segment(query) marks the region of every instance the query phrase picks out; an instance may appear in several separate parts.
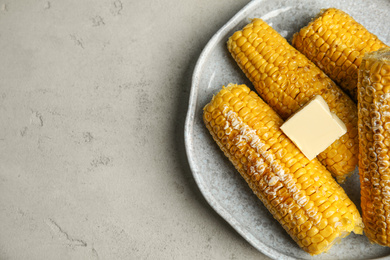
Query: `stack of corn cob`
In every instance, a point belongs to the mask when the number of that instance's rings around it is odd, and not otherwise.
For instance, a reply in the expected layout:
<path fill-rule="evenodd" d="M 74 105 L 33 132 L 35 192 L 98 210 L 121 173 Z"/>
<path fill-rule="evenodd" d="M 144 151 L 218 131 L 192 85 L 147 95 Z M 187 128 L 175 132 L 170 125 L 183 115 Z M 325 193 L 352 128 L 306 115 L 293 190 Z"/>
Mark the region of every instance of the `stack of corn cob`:
<path fill-rule="evenodd" d="M 390 220 L 390 174 L 389 165 L 390 129 L 390 70 L 390 51 L 364 55 L 387 46 L 341 10 L 332 8 L 323 11 L 307 26 L 294 35 L 292 42 L 295 48 L 261 19 L 254 19 L 241 30 L 234 33 L 227 42 L 229 52 L 252 83 L 259 96 L 244 85 L 229 84 L 220 91 L 204 109 L 204 121 L 213 138 L 259 198 L 301 248 L 313 255 L 327 251 L 333 243 L 353 232 L 361 235 L 363 230 L 372 242 L 390 246 L 390 229 L 386 228 Z M 315 159 L 309 161 L 280 129 L 281 124 L 316 95 L 321 95 L 327 103 L 331 111 L 343 121 L 347 128 L 347 133 L 333 143 Z M 358 163 L 361 185 L 363 222 L 356 207 L 333 177 L 341 184 L 353 171 Z M 357 99 L 359 111 L 355 103 Z"/>

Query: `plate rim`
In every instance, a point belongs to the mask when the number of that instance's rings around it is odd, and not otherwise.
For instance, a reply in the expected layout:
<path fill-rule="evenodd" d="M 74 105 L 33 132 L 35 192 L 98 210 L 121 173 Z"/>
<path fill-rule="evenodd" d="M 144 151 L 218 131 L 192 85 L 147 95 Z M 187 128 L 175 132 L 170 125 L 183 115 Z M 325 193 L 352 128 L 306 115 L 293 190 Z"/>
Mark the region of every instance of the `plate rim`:
<path fill-rule="evenodd" d="M 265 244 L 246 231 L 244 227 L 223 207 L 218 202 L 214 197 L 204 186 L 202 182 L 202 177 L 198 172 L 197 168 L 194 162 L 190 159 L 193 155 L 192 147 L 193 141 L 191 138 L 193 131 L 196 103 L 198 96 L 198 87 L 200 83 L 200 77 L 198 76 L 204 65 L 205 60 L 212 49 L 222 40 L 222 36 L 240 23 L 243 17 L 253 8 L 266 0 L 251 0 L 223 25 L 209 40 L 201 52 L 195 65 L 192 76 L 190 92 L 184 128 L 184 138 L 185 150 L 190 169 L 197 185 L 202 195 L 207 202 L 219 216 L 220 216 L 237 232 L 251 245 L 263 254 L 272 259 L 289 260 L 297 260 L 302 259 L 286 255 Z M 382 260 L 389 259 L 390 255 L 388 256 L 373 258 L 369 258 L 372 260 Z"/>

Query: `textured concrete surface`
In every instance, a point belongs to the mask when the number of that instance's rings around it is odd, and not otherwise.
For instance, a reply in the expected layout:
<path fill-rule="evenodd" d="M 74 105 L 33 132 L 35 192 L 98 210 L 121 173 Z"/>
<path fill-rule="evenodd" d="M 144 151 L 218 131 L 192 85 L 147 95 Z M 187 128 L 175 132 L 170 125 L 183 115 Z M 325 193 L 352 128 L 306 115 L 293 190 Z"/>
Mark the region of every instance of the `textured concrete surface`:
<path fill-rule="evenodd" d="M 0 201 L 0 259 L 267 259 L 244 240 L 209 207 L 196 186 L 189 169 L 184 149 L 183 128 L 193 68 L 202 49 L 209 39 L 228 19 L 245 5 L 249 0 L 199 1 L 180 0 L 164 1 L 105 0 L 99 1 L 59 0 L 0 0 Z"/>

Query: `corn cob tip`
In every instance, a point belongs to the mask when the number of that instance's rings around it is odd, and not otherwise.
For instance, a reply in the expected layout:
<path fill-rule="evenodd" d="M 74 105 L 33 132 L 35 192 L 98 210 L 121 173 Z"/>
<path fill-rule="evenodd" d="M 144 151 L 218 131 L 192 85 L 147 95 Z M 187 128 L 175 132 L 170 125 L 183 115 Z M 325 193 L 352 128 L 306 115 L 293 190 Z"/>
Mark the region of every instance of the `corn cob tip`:
<path fill-rule="evenodd" d="M 320 11 L 312 20 L 309 24 L 293 35 L 292 43 L 295 48 L 304 54 L 304 55 L 321 69 L 347 93 L 348 93 L 355 102 L 357 101 L 357 87 L 358 69 L 365 53 L 371 52 L 387 46 L 372 33 L 356 21 L 347 13 L 336 8 L 328 8 Z"/>
<path fill-rule="evenodd" d="M 365 53 L 364 58 L 362 58 L 366 61 L 370 59 L 372 60 L 386 62 L 388 63 L 390 59 L 390 47 L 382 47 L 376 51 Z"/>

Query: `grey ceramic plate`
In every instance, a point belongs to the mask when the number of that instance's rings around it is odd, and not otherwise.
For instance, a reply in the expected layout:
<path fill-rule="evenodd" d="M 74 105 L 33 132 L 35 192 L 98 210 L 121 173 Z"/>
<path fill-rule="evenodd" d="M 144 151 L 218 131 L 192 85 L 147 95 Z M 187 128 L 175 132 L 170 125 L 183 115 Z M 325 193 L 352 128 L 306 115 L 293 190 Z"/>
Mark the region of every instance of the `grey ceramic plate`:
<path fill-rule="evenodd" d="M 231 57 L 226 48 L 226 41 L 233 32 L 242 28 L 251 18 L 258 17 L 262 18 L 286 38 L 290 40 L 293 34 L 310 21 L 322 8 L 335 7 L 346 11 L 384 42 L 390 43 L 390 32 L 387 28 L 390 23 L 390 1 L 380 0 L 333 1 L 309 0 L 281 1 L 267 0 L 251 2 L 240 11 L 217 32 L 205 47 L 198 61 L 194 71 L 188 111 L 185 126 L 185 140 L 187 155 L 195 180 L 208 203 L 240 234 L 251 244 L 260 251 L 271 258 L 278 259 L 363 259 L 390 258 L 390 248 L 370 244 L 366 237 L 352 234 L 340 243 L 333 246 L 327 253 L 313 257 L 302 251 L 275 220 L 253 193 L 239 174 L 213 141 L 202 121 L 202 109 L 221 88 L 229 83 L 244 83 L 252 87 L 251 83 L 246 78 Z M 360 206 L 358 173 L 355 173 L 344 186 L 347 193 L 356 204 Z"/>

